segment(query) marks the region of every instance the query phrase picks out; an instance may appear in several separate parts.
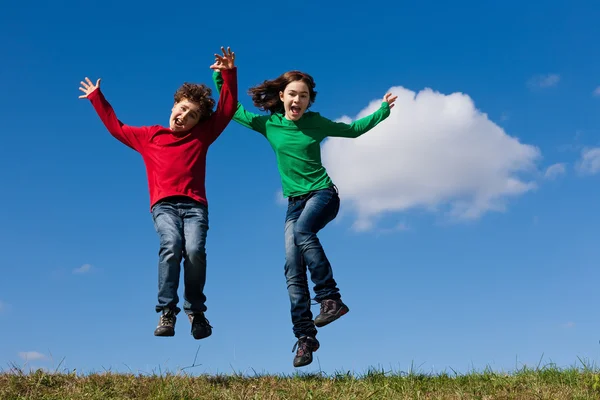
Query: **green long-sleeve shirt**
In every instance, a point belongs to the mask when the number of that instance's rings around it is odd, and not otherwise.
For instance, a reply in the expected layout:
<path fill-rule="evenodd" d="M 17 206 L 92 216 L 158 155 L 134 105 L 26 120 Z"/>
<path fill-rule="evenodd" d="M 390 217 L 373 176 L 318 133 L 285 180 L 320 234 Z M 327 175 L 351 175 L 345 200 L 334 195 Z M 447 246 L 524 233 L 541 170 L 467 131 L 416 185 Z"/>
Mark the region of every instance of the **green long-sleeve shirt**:
<path fill-rule="evenodd" d="M 249 112 L 238 102 L 237 111 L 232 119 L 244 126 L 261 133 L 270 143 L 275 153 L 284 196 L 299 196 L 315 190 L 327 188 L 334 185 L 322 163 L 320 143 L 327 137 L 338 137 L 355 138 L 367 132 L 389 116 L 390 111 L 388 102 L 383 102 L 380 108 L 370 115 L 355 121 L 350 124 L 332 121 L 322 116 L 317 112 L 307 112 L 297 121 L 287 120 L 283 114 L 260 115 Z M 219 72 L 215 71 L 213 79 L 219 93 L 222 85 L 222 78 Z"/>

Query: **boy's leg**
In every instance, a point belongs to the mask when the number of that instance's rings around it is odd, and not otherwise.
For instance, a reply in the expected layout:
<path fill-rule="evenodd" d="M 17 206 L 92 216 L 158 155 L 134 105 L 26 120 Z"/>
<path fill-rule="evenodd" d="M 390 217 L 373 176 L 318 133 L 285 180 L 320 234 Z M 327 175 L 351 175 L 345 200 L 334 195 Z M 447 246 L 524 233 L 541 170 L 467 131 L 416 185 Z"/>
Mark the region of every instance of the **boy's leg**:
<path fill-rule="evenodd" d="M 292 351 L 297 351 L 293 361 L 293 366 L 298 367 L 310 364 L 312 361 L 312 353 L 319 348 L 319 344 L 316 338 L 317 331 L 314 325 L 313 318 L 310 308 L 310 295 L 307 278 L 307 272 L 305 263 L 301 255 L 300 250 L 294 243 L 294 227 L 298 216 L 302 210 L 304 203 L 302 202 L 294 203 L 290 202 L 286 218 L 285 229 L 285 253 L 286 257 L 285 270 L 285 274 L 290 302 L 290 308 L 294 334 L 298 339 Z"/>
<path fill-rule="evenodd" d="M 206 298 L 204 291 L 206 279 L 206 244 L 207 232 L 209 228 L 208 210 L 205 205 L 196 202 L 188 204 L 184 213 L 184 235 L 185 239 L 184 254 L 184 304 L 183 309 L 188 316 L 192 324 L 192 328 L 191 332 L 195 339 L 201 339 L 211 335 L 212 330 L 204 315 L 207 308 L 205 304 Z"/>
<path fill-rule="evenodd" d="M 168 202 L 162 202 L 155 205 L 152 210 L 152 215 L 156 231 L 159 237 L 160 246 L 159 251 L 158 274 L 158 303 L 155 308 L 157 312 L 162 313 L 159 325 L 155 331 L 155 335 L 160 336 L 173 336 L 176 317 L 180 310 L 177 306 L 179 300 L 177 292 L 179 284 L 180 265 L 182 256 L 183 238 L 183 222 L 179 214 L 176 204 Z"/>
<path fill-rule="evenodd" d="M 346 314 L 349 310 L 347 306 L 341 302 L 341 297 L 335 281 L 330 263 L 316 234 L 336 217 L 339 210 L 340 202 L 336 188 L 331 188 L 317 191 L 308 198 L 294 228 L 294 235 L 295 243 L 299 248 L 311 274 L 311 279 L 314 284 L 315 300 L 321 303 L 321 312 L 314 322 L 317 327 L 321 327 Z"/>

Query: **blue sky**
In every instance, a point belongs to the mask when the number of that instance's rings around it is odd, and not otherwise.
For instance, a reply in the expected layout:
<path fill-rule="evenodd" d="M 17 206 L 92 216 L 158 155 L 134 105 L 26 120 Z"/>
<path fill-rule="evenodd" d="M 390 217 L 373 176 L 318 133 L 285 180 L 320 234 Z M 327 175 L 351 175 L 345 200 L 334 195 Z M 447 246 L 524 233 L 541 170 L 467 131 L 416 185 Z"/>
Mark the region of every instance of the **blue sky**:
<path fill-rule="evenodd" d="M 186 320 L 180 317 L 174 338 L 154 338 L 158 243 L 150 215 L 145 171 L 140 156 L 110 136 L 87 101 L 78 99 L 80 79 L 102 77 L 102 88 L 121 120 L 132 125 L 167 124 L 174 91 L 184 80 L 210 83 L 212 56 L 223 44 L 236 51 L 241 102 L 252 110 L 247 88 L 293 68 L 313 74 L 319 95 L 313 109 L 330 118 L 355 117 L 391 88 L 406 95 L 379 129 L 355 141 L 327 141 L 326 163 L 342 193 L 341 215 L 320 234 L 350 314 L 319 332 L 321 347 L 306 372 L 365 371 L 371 367 L 404 372 L 413 364 L 425 371 L 482 369 L 508 370 L 541 362 L 569 366 L 583 359 L 598 363 L 600 354 L 598 263 L 600 151 L 600 55 L 598 51 L 600 4 L 590 1 L 508 2 L 492 5 L 482 1 L 361 3 L 355 2 L 252 4 L 245 2 L 216 3 L 108 2 L 16 3 L 5 6 L 0 17 L 0 116 L 4 122 L 0 158 L 3 257 L 0 262 L 0 366 L 19 365 L 71 370 L 157 372 L 190 366 L 198 349 L 195 373 L 292 373 L 293 340 L 283 269 L 283 227 L 285 208 L 277 197 L 280 189 L 274 154 L 261 136 L 232 123 L 209 151 L 207 185 L 210 207 L 208 242 L 207 316 L 214 328 L 213 337 L 194 342 Z"/>

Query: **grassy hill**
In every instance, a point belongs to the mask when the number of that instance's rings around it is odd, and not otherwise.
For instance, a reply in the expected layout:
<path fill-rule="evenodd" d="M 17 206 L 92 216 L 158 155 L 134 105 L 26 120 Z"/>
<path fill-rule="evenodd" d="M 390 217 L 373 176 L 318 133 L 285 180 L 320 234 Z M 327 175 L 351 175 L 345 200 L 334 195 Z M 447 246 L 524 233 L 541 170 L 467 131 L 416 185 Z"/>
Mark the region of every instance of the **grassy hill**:
<path fill-rule="evenodd" d="M 561 369 L 554 366 L 533 369 L 525 368 L 510 374 L 487 371 L 462 374 L 387 373 L 383 371 L 372 370 L 361 376 L 346 373 L 327 376 L 323 374 L 313 375 L 296 374 L 291 376 L 259 375 L 249 377 L 240 375 L 194 376 L 185 373 L 171 374 L 136 375 L 107 372 L 81 375 L 74 372 L 51 372 L 40 370 L 25 372 L 15 367 L 0 373 L 0 400 L 28 399 L 47 400 L 85 399 L 89 400 L 130 399 L 157 399 L 166 400 L 217 399 L 221 400 L 238 399 L 387 399 L 600 399 L 600 371 L 586 367 Z"/>

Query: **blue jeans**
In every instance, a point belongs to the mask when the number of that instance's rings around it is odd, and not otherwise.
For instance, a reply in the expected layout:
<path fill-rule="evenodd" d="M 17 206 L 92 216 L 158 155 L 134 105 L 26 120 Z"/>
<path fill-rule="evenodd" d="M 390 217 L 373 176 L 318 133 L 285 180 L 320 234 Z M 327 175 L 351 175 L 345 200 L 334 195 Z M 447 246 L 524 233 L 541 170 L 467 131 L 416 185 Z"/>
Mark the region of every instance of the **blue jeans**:
<path fill-rule="evenodd" d="M 178 293 L 181 265 L 183 258 L 184 276 L 184 300 L 183 309 L 187 314 L 206 311 L 206 298 L 203 292 L 206 279 L 206 252 L 205 248 L 208 225 L 208 210 L 205 205 L 184 197 L 177 197 L 161 201 L 153 206 L 152 213 L 155 228 L 160 240 L 158 271 L 158 303 L 155 308 L 158 313 L 165 309 L 173 309 L 176 313 L 180 313 Z"/>
<path fill-rule="evenodd" d="M 332 269 L 316 233 L 336 217 L 339 210 L 340 202 L 336 187 L 330 188 L 316 191 L 294 198 L 289 198 L 285 226 L 285 249 L 286 253 L 285 274 L 291 306 L 291 315 L 294 335 L 298 337 L 306 335 L 315 337 L 317 333 L 310 308 L 311 302 L 307 278 L 307 266 L 310 273 L 311 280 L 314 284 L 315 300 L 319 302 L 324 299 L 340 299 L 339 290 L 333 277 Z"/>

